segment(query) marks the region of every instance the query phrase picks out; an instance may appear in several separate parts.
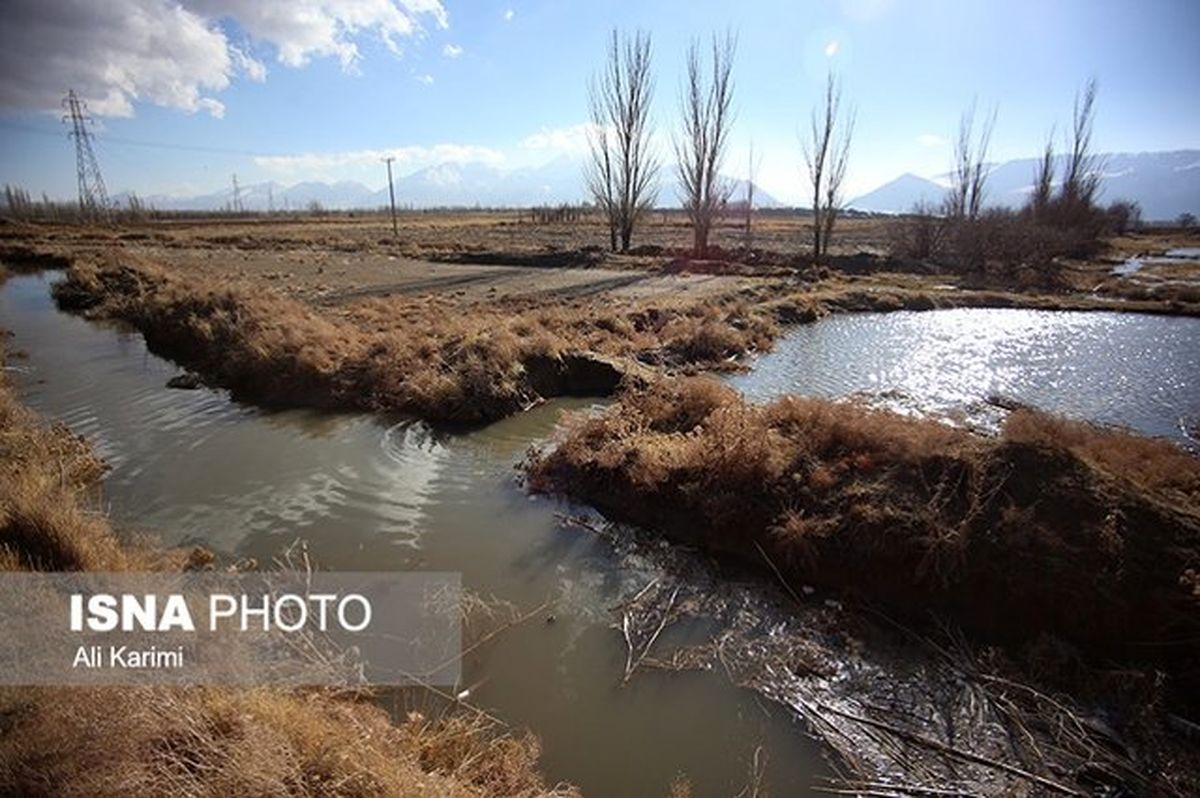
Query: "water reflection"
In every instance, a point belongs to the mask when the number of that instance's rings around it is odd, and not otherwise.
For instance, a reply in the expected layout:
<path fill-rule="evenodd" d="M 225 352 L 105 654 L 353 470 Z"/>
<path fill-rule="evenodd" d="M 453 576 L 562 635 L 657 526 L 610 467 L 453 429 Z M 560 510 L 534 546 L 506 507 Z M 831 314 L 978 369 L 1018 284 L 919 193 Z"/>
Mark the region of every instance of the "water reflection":
<path fill-rule="evenodd" d="M 930 411 L 949 413 L 966 411 L 997 395 L 1059 413 L 1103 423 L 1127 426 L 1145 434 L 1187 441 L 1185 430 L 1200 419 L 1200 319 L 1135 314 L 1031 311 L 1012 309 L 959 309 L 951 310 L 834 316 L 790 331 L 748 374 L 734 376 L 730 382 L 752 399 L 763 400 L 788 392 L 835 398 L 856 392 L 900 394 Z"/>

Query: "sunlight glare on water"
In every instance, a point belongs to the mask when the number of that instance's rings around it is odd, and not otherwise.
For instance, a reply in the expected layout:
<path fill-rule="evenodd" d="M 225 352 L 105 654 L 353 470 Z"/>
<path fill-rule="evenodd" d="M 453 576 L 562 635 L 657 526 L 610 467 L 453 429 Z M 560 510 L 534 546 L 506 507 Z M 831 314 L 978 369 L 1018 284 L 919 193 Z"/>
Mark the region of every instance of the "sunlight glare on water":
<path fill-rule="evenodd" d="M 970 409 L 996 395 L 1076 418 L 1129 427 L 1145 434 L 1187 440 L 1185 432 L 1200 421 L 1200 319 L 1135 314 L 1031 311 L 1013 309 L 958 309 L 950 310 L 842 315 L 793 329 L 778 342 L 775 350 L 759 359 L 751 372 L 733 377 L 730 382 L 754 401 L 789 393 L 835 398 L 858 392 L 898 395 L 912 399 L 922 409 L 943 413 Z"/>

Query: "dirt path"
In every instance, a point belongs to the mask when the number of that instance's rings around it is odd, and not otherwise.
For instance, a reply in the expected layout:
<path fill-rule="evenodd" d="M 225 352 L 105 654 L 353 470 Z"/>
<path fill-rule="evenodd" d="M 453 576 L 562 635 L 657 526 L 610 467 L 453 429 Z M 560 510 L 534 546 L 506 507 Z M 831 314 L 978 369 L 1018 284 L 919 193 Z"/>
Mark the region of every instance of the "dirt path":
<path fill-rule="evenodd" d="M 302 249 L 253 251 L 125 245 L 129 254 L 164 266 L 170 270 L 207 279 L 234 280 L 260 284 L 264 282 L 289 295 L 318 304 L 341 304 L 363 297 L 435 293 L 453 296 L 468 302 L 504 298 L 566 299 L 607 295 L 628 299 L 683 295 L 701 297 L 726 293 L 742 286 L 747 278 L 718 275 L 665 274 L 606 268 L 554 268 L 446 263 L 371 253 L 364 254 Z"/>

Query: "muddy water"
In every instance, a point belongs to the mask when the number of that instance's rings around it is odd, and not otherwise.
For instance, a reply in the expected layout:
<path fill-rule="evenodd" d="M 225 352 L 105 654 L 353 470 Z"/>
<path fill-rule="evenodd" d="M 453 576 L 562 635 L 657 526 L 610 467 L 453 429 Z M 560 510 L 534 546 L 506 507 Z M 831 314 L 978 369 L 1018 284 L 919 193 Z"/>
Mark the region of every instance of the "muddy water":
<path fill-rule="evenodd" d="M 961 309 L 920 312 L 873 313 L 836 316 L 790 331 L 771 352 L 758 360 L 752 372 L 732 378 L 732 384 L 757 401 L 790 392 L 826 397 L 862 392 L 934 412 L 964 416 L 986 412 L 988 396 L 998 396 L 1066 415 L 1102 423 L 1127 426 L 1143 434 L 1168 438 L 1193 447 L 1200 429 L 1200 319 L 1119 313 L 1050 312 L 1012 309 Z"/>
<path fill-rule="evenodd" d="M 12 361 L 14 378 L 27 404 L 86 435 L 113 466 L 103 488 L 111 514 L 119 528 L 157 531 L 167 544 L 197 542 L 228 555 L 268 562 L 296 538 L 305 538 L 316 561 L 335 569 L 459 570 L 468 589 L 531 609 L 549 599 L 556 623 L 532 622 L 511 630 L 463 666 L 472 702 L 541 737 L 544 769 L 552 781 L 569 780 L 591 795 L 663 795 L 677 773 L 687 774 L 697 796 L 729 796 L 742 789 L 756 745 L 768 749 L 768 781 L 777 795 L 802 795 L 815 775 L 827 772 L 813 745 L 784 711 L 766 707 L 714 674 L 644 673 L 621 688 L 625 653 L 622 635 L 609 627 L 608 608 L 652 579 L 653 566 L 619 557 L 592 535 L 562 526 L 555 514 L 572 509 L 548 500 L 527 498 L 514 483 L 513 466 L 531 442 L 548 436 L 563 409 L 588 405 L 587 401 L 559 402 L 468 434 L 441 434 L 424 425 L 353 415 L 261 411 L 232 404 L 221 392 L 168 390 L 163 385 L 178 369 L 147 352 L 140 336 L 89 323 L 58 312 L 47 294 L 53 275 L 12 277 L 0 290 L 0 325 L 14 332 L 11 348 L 28 352 L 28 359 Z"/>

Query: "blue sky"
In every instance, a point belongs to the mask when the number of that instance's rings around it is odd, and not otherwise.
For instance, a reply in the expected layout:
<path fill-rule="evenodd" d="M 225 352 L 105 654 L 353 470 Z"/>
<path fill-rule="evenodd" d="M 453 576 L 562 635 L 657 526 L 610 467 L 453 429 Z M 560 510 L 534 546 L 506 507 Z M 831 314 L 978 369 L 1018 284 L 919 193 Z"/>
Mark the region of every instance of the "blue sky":
<path fill-rule="evenodd" d="M 757 181 L 780 199 L 798 201 L 805 194 L 799 136 L 829 68 L 843 77 L 845 97 L 858 111 L 847 189 L 860 194 L 906 171 L 928 176 L 947 170 L 959 113 L 973 101 L 999 108 L 991 156 L 997 160 L 1036 155 L 1051 127 L 1068 123 L 1074 92 L 1093 74 L 1101 85 L 1095 143 L 1100 151 L 1145 151 L 1200 148 L 1200 2 L 1185 0 L 1147 2 L 886 0 L 702 2 L 371 0 L 303 0 L 273 4 L 245 0 L 125 0 L 12 0 L 0 12 L 0 179 L 63 198 L 74 195 L 74 158 L 56 103 L 70 85 L 88 97 L 96 119 L 97 151 L 109 190 L 183 194 L 221 190 L 235 171 L 241 182 L 353 179 L 377 189 L 387 180 L 379 156 L 395 153 L 402 174 L 442 161 L 483 161 L 511 169 L 582 151 L 587 80 L 601 62 L 606 35 L 614 27 L 652 33 L 657 80 L 655 123 L 665 142 L 674 122 L 683 56 L 690 38 L 732 28 L 740 39 L 734 70 L 737 116 L 725 171 L 744 175 L 750 139 L 762 158 Z"/>

